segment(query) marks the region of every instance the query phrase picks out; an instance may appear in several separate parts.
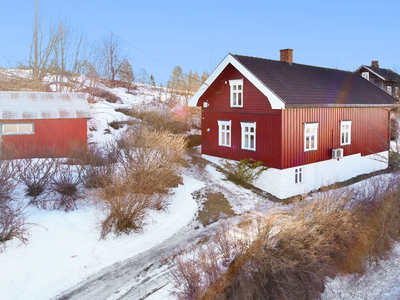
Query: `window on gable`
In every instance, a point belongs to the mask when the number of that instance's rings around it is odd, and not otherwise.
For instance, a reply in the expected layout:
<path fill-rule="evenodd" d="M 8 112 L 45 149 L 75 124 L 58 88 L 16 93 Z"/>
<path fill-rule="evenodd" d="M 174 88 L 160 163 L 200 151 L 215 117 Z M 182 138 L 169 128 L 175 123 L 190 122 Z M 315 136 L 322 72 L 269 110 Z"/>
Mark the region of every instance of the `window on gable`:
<path fill-rule="evenodd" d="M 351 125 L 352 121 L 341 121 L 341 134 L 340 132 L 341 140 L 340 145 L 350 145 L 351 143 Z"/>
<path fill-rule="evenodd" d="M 3 124 L 2 127 L 2 134 L 5 135 L 11 135 L 30 134 L 34 134 L 34 130 L 33 123 L 13 123 L 9 124 Z"/>
<path fill-rule="evenodd" d="M 295 168 L 295 184 L 302 183 L 303 181 L 303 167 L 297 167 L 299 168 Z"/>
<path fill-rule="evenodd" d="M 392 86 L 387 86 L 387 94 L 388 92 L 391 96 L 392 94 Z"/>
<path fill-rule="evenodd" d="M 318 129 L 318 123 L 305 123 L 305 128 L 304 143 L 304 147 L 305 151 L 308 151 L 317 150 L 318 138 L 318 133 L 317 135 Z"/>
<path fill-rule="evenodd" d="M 233 107 L 243 107 L 243 79 L 239 79 L 235 80 L 231 80 L 229 81 L 231 93 L 230 91 L 230 106 Z"/>
<path fill-rule="evenodd" d="M 242 149 L 249 150 L 256 150 L 256 122 L 248 123 L 250 122 L 241 122 L 242 136 L 241 134 L 242 139 L 241 146 L 242 144 Z"/>
<path fill-rule="evenodd" d="M 362 77 L 366 79 L 367 80 L 369 80 L 369 72 L 362 72 Z"/>
<path fill-rule="evenodd" d="M 231 145 L 231 121 L 222 121 L 218 120 L 219 134 L 219 146 L 225 146 L 230 147 Z"/>

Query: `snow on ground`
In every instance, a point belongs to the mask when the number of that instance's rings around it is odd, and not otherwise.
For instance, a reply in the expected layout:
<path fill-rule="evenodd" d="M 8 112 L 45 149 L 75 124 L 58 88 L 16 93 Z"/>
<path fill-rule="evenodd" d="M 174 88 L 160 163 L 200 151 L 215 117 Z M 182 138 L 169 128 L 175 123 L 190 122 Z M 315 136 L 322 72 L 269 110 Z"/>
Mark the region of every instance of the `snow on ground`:
<path fill-rule="evenodd" d="M 141 233 L 117 236 L 110 235 L 104 240 L 99 240 L 100 232 L 98 228 L 98 211 L 90 204 L 70 212 L 38 210 L 31 208 L 29 212 L 28 222 L 38 224 L 30 229 L 29 243 L 23 246 L 16 240 L 9 243 L 5 252 L 0 255 L 0 283 L 1 299 L 48 299 L 73 285 L 78 283 L 90 275 L 104 267 L 138 254 L 154 246 L 175 234 L 178 230 L 190 222 L 198 208 L 190 193 L 200 188 L 205 184 L 195 179 L 184 177 L 184 184 L 175 189 L 169 205 L 167 211 L 154 212 L 150 217 L 149 223 Z"/>
<path fill-rule="evenodd" d="M 373 265 L 368 267 L 364 275 L 361 276 L 357 275 L 338 276 L 334 279 L 329 278 L 326 280 L 325 291 L 322 296 L 322 300 L 337 300 L 341 299 L 364 300 L 374 299 L 389 300 L 400 299 L 400 243 L 396 243 L 392 253 L 388 260 L 380 260 L 378 265 Z"/>
<path fill-rule="evenodd" d="M 224 179 L 224 175 L 208 164 L 205 169 L 209 178 L 203 179 L 195 172 L 184 172 L 182 185 L 174 189 L 167 210 L 152 213 L 143 231 L 135 234 L 116 236 L 111 234 L 104 240 L 100 240 L 99 219 L 100 213 L 89 201 L 83 202 L 79 209 L 67 213 L 60 211 L 47 211 L 29 207 L 27 213 L 27 221 L 32 224 L 28 245 L 23 245 L 17 239 L 7 243 L 7 248 L 0 256 L 0 297 L 5 300 L 48 299 L 84 280 L 101 269 L 112 264 L 134 256 L 153 247 L 172 236 L 182 228 L 192 221 L 199 207 L 192 197 L 191 193 L 207 185 L 211 188 L 217 183 L 220 188 L 214 192 L 222 192 L 231 203 L 233 210 L 239 215 L 259 208 L 264 212 L 274 208 L 277 204 L 262 198 Z M 398 242 L 389 260 L 380 262 L 379 266 L 370 266 L 364 276 L 349 275 L 328 279 L 323 299 L 400 299 L 400 245 Z M 150 93 L 144 96 L 127 94 L 124 89 L 108 89 L 121 97 L 122 103 L 110 103 L 102 101 L 92 105 L 94 119 L 89 122 L 89 127 L 95 127 L 96 131 L 89 131 L 89 142 L 103 142 L 112 140 L 124 130 L 115 130 L 107 125 L 112 121 L 120 121 L 129 119 L 126 115 L 115 111 L 115 108 L 144 104 L 155 96 Z M 169 289 L 173 286 L 169 285 L 150 295 L 147 299 L 155 300 L 162 299 L 173 299 L 169 294 Z M 21 186 L 16 194 L 22 199 L 27 202 Z M 97 196 L 92 192 L 86 192 L 85 199 Z M 109 129 L 110 133 L 106 133 L 105 129 Z"/>

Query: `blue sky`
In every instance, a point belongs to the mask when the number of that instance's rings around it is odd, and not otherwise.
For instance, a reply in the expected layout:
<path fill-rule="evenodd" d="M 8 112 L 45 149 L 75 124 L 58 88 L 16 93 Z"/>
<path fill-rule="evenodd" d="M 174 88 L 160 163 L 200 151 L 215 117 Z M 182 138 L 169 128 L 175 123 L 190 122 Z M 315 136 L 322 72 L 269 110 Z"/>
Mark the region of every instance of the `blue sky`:
<path fill-rule="evenodd" d="M 186 74 L 191 70 L 200 72 L 205 71 L 211 72 L 228 53 L 247 55 L 279 60 L 279 49 L 294 48 L 294 62 L 311 65 L 353 71 L 363 64 L 369 65 L 372 60 L 378 60 L 381 67 L 390 69 L 400 72 L 400 38 L 398 34 L 400 10 L 400 1 L 336 0 L 305 1 L 297 0 L 265 1 L 183 0 L 39 0 L 39 13 L 44 29 L 52 22 L 67 21 L 72 28 L 86 31 L 90 44 L 94 44 L 111 31 L 122 39 L 123 48 L 136 72 L 141 68 L 154 75 L 156 82 L 165 84 L 169 77 L 173 67 L 179 65 Z M 0 0 L 0 66 L 5 67 L 28 61 L 34 22 L 36 0 Z"/>

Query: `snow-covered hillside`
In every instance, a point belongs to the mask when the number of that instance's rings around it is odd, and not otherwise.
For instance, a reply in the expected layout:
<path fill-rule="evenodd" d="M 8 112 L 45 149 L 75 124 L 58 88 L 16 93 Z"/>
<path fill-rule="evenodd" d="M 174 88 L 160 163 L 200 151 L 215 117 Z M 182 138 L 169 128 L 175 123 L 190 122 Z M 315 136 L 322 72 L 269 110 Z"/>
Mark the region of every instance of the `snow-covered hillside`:
<path fill-rule="evenodd" d="M 182 169 L 183 185 L 173 189 L 167 210 L 152 212 L 143 231 L 135 234 L 116 236 L 111 234 L 104 240 L 100 239 L 99 220 L 102 214 L 92 203 L 91 199 L 98 196 L 95 190 L 84 190 L 77 210 L 66 212 L 54 210 L 49 211 L 27 206 L 27 220 L 30 224 L 29 241 L 26 245 L 17 240 L 7 241 L 7 248 L 0 256 L 0 298 L 6 300 L 50 299 L 59 296 L 62 292 L 70 289 L 104 269 L 121 268 L 127 261 L 158 247 L 163 242 L 175 240 L 179 243 L 190 240 L 200 232 L 202 225 L 195 219 L 201 206 L 193 197 L 193 193 L 205 188 L 216 193 L 220 192 L 225 195 L 236 215 L 257 210 L 265 213 L 282 205 L 266 199 L 230 182 L 210 164 L 200 168 L 187 156 L 188 166 Z M 328 279 L 323 299 L 400 299 L 400 244 L 397 244 L 389 260 L 381 262 L 379 266 L 370 267 L 364 276 L 353 275 Z M 147 105 L 155 96 L 143 85 L 136 95 L 126 93 L 125 88 L 107 89 L 121 98 L 121 103 L 111 103 L 101 100 L 91 105 L 94 117 L 88 124 L 90 129 L 88 133 L 90 143 L 103 143 L 117 138 L 127 127 L 115 129 L 108 125 L 113 121 L 127 121 L 130 117 L 114 110 L 118 108 L 129 108 L 133 105 Z M 164 282 L 163 286 L 155 286 L 150 290 L 139 290 L 140 282 L 125 282 L 122 276 L 107 287 L 108 292 L 100 291 L 96 295 L 77 296 L 73 299 L 138 299 L 148 294 L 147 299 L 172 299 L 169 293 L 172 286 L 162 274 L 163 278 L 156 282 Z M 15 190 L 15 196 L 25 203 L 29 202 L 21 184 Z M 160 276 L 158 271 L 150 268 L 146 275 L 150 278 Z M 199 152 L 199 147 L 193 150 Z M 218 227 L 218 222 L 212 226 Z M 150 266 L 154 263 L 148 262 Z"/>

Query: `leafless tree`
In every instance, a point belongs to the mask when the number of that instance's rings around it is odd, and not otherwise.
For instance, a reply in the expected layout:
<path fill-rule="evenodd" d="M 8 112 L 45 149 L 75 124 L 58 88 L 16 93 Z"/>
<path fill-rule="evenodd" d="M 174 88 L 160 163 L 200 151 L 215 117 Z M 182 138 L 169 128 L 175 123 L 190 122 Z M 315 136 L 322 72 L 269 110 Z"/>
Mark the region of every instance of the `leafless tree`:
<path fill-rule="evenodd" d="M 121 67 L 125 57 L 122 53 L 122 47 L 120 42 L 118 38 L 112 33 L 110 35 L 103 37 L 101 44 L 99 48 L 99 53 L 101 60 L 103 64 L 103 72 L 106 77 L 111 81 L 112 86 L 115 86 L 115 79 Z"/>

